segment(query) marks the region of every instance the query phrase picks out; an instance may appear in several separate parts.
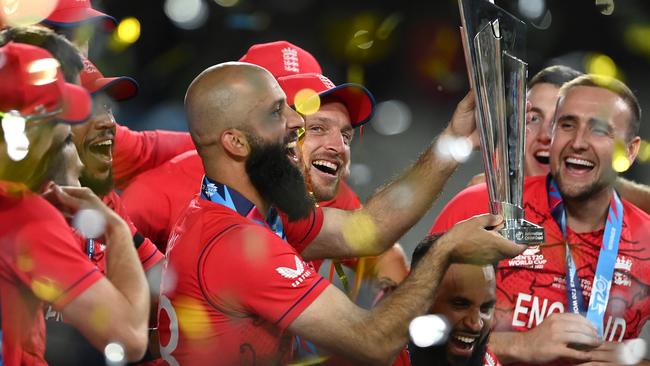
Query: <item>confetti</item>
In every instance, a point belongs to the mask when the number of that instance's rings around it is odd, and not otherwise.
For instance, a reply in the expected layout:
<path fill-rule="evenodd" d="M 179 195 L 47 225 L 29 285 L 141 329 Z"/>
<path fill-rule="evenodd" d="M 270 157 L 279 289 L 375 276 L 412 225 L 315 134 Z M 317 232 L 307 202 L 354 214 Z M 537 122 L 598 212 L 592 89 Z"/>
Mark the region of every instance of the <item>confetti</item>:
<path fill-rule="evenodd" d="M 74 227 L 80 234 L 86 238 L 98 238 L 104 233 L 106 226 L 106 221 L 103 215 L 98 211 L 94 209 L 80 209 L 75 215 L 72 222 Z"/>
<path fill-rule="evenodd" d="M 409 334 L 414 344 L 419 347 L 427 347 L 440 344 L 446 341 L 449 331 L 447 322 L 443 316 L 437 315 L 425 315 L 414 318 L 409 325 Z"/>

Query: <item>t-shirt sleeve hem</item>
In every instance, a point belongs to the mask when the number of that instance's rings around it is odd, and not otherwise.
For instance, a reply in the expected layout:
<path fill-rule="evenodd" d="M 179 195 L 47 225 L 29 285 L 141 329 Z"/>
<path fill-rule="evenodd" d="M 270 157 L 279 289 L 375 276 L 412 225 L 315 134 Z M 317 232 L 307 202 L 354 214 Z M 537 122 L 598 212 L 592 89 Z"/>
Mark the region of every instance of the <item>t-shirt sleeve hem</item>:
<path fill-rule="evenodd" d="M 330 285 L 324 278 L 320 277 L 296 302 L 276 321 L 275 325 L 282 331 L 286 329 L 308 306 L 312 304 L 321 293 Z"/>
<path fill-rule="evenodd" d="M 96 282 L 100 280 L 103 276 L 97 267 L 88 272 L 63 292 L 64 293 L 58 297 L 52 304 L 54 308 L 58 311 L 62 309 L 74 299 Z"/>

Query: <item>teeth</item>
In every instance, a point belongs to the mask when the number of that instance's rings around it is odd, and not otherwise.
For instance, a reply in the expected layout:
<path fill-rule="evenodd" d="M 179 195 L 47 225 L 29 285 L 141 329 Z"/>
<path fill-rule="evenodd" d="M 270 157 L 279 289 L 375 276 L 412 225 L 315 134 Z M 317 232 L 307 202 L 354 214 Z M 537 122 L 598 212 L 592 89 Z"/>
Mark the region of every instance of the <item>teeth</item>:
<path fill-rule="evenodd" d="M 550 156 L 549 151 L 540 151 L 536 153 L 535 156 L 542 157 L 548 157 Z"/>
<path fill-rule="evenodd" d="M 112 140 L 107 140 L 103 141 L 94 145 L 95 146 L 112 146 Z"/>
<path fill-rule="evenodd" d="M 296 141 L 291 141 L 293 142 L 289 142 L 287 145 L 286 144 L 287 148 L 292 149 L 296 146 Z"/>
<path fill-rule="evenodd" d="M 476 338 L 460 336 L 459 335 L 455 335 L 454 338 L 464 343 L 470 344 L 474 342 Z"/>
<path fill-rule="evenodd" d="M 567 163 L 589 167 L 593 167 L 595 165 L 591 162 L 583 159 L 573 158 L 568 158 L 564 161 Z"/>
<path fill-rule="evenodd" d="M 327 161 L 321 160 L 315 160 L 317 161 L 313 161 L 312 164 L 326 167 L 335 171 L 338 169 L 338 165 Z"/>

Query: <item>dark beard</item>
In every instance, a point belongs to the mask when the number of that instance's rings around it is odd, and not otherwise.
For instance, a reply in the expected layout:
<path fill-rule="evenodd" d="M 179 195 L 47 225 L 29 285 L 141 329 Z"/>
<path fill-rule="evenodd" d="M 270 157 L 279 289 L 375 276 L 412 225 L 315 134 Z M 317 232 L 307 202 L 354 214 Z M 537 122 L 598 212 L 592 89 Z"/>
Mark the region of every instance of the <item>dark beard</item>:
<path fill-rule="evenodd" d="M 314 203 L 307 191 L 302 174 L 298 168 L 293 165 L 287 156 L 286 144 L 263 144 L 251 134 L 246 134 L 251 146 L 251 152 L 245 164 L 246 171 L 253 185 L 263 198 L 267 200 L 280 211 L 286 214 L 290 222 L 307 217 L 314 207 Z"/>
<path fill-rule="evenodd" d="M 446 343 L 441 345 L 422 348 L 416 346 L 410 341 L 408 345 L 412 366 L 482 366 L 486 351 L 489 336 L 485 336 L 483 341 L 477 344 L 469 359 L 461 365 L 457 364 L 451 364 L 448 359 Z"/>
<path fill-rule="evenodd" d="M 564 190 L 564 184 L 559 174 L 557 176 L 553 177 L 556 181 L 562 197 L 565 199 L 572 199 L 576 201 L 581 202 L 587 201 L 591 199 L 604 189 L 610 187 L 605 183 L 596 181 L 577 194 L 571 193 Z"/>
<path fill-rule="evenodd" d="M 79 180 L 82 186 L 90 188 L 98 197 L 102 198 L 114 189 L 114 185 L 112 172 L 112 168 L 109 172 L 109 176 L 105 179 L 98 179 L 91 176 L 87 174 L 86 169 L 83 169 L 79 178 Z"/>

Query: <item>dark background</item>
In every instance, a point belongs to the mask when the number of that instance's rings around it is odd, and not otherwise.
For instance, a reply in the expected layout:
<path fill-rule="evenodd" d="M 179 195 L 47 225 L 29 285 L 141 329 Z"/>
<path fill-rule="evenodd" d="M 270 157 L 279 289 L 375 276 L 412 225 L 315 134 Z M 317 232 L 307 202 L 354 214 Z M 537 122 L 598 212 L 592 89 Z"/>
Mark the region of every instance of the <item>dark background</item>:
<path fill-rule="evenodd" d="M 384 135 L 372 127 L 365 128 L 362 139 L 357 133 L 352 150 L 353 169 L 350 183 L 363 200 L 385 181 L 403 170 L 446 124 L 456 104 L 468 89 L 458 29 L 460 23 L 456 1 L 304 0 L 240 0 L 234 7 L 222 7 L 223 1 L 204 0 L 203 24 L 192 30 L 179 28 L 164 12 L 165 1 L 114 1 L 94 2 L 94 6 L 121 20 L 127 17 L 136 17 L 142 25 L 139 41 L 121 51 L 110 47 L 110 34 L 95 34 L 89 56 L 107 76 L 130 75 L 140 82 L 139 97 L 119 105 L 117 119 L 135 129 L 185 129 L 182 102 L 187 85 L 201 71 L 212 64 L 239 59 L 252 44 L 285 39 L 311 52 L 320 62 L 326 75 L 337 84 L 348 81 L 361 82 L 373 92 L 378 102 L 399 101 L 385 106 L 378 115 L 399 118 L 411 113 L 400 134 Z M 650 2 L 641 0 L 598 1 L 576 0 L 517 0 L 500 1 L 496 3 L 528 23 L 529 76 L 550 64 L 562 63 L 584 71 L 591 56 L 595 54 L 607 55 L 614 61 L 621 77 L 637 95 L 646 114 L 650 112 Z M 409 256 L 418 240 L 424 236 L 443 204 L 464 187 L 471 177 L 483 169 L 476 152 L 455 174 L 431 212 L 401 240 Z M 647 165 L 637 163 L 626 175 L 641 182 L 650 183 Z M 542 6 L 541 15 L 529 19 L 520 10 L 522 6 Z M 642 121 L 641 136 L 645 138 L 650 132 L 645 116 Z M 385 119 L 372 121 L 371 125 L 394 126 Z M 390 113 L 395 104 L 402 106 L 397 115 Z M 199 0 L 178 0 L 187 4 Z"/>

